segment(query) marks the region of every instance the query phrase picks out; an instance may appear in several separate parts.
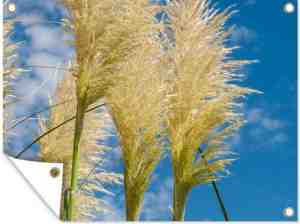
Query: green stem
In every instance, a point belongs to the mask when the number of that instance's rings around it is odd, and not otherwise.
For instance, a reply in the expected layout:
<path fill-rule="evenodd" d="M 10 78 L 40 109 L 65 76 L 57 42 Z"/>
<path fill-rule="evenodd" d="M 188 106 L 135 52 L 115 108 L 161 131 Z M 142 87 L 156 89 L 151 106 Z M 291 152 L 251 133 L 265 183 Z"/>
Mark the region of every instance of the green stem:
<path fill-rule="evenodd" d="M 67 176 L 68 174 L 69 176 L 70 166 L 66 163 L 64 163 L 63 170 L 63 179 L 62 183 L 63 183 L 61 195 L 61 199 L 60 214 L 60 219 L 65 221 L 66 219 L 67 221 L 67 216 L 66 218 L 67 213 L 68 197 L 68 186 L 69 180 Z"/>
<path fill-rule="evenodd" d="M 141 193 L 141 192 L 135 190 L 136 188 L 137 187 L 132 187 L 129 182 L 129 175 L 125 167 L 124 184 L 125 191 L 126 211 L 126 220 L 129 221 L 135 221 L 139 220 L 140 213 L 141 211 L 141 207 L 143 202 L 143 198 L 144 192 Z"/>
<path fill-rule="evenodd" d="M 215 193 L 220 207 L 225 221 L 229 221 L 229 216 L 227 212 L 227 210 L 225 206 L 223 198 L 222 199 L 221 194 L 217 186 L 217 185 L 216 181 L 212 181 L 212 183 L 211 183 L 213 187 Z M 203 152 L 201 148 L 200 146 L 198 150 L 201 156 L 201 158 L 205 160 L 206 165 L 208 165 L 208 161 L 206 160 L 205 159 L 202 154 Z"/>
<path fill-rule="evenodd" d="M 212 185 L 214 190 L 219 204 L 223 215 L 225 221 L 229 221 L 229 217 L 225 206 L 224 203 L 224 202 L 218 189 L 217 185 L 215 181 L 212 181 Z"/>
<path fill-rule="evenodd" d="M 71 221 L 73 217 L 73 215 L 75 195 L 77 184 L 78 174 L 80 155 L 80 149 L 79 145 L 82 132 L 83 128 L 85 111 L 85 103 L 86 99 L 84 96 L 83 100 L 79 100 L 77 106 L 76 116 L 74 133 L 73 148 L 72 166 L 71 171 L 71 180 L 70 193 L 68 206 L 67 213 L 67 220 Z"/>
<path fill-rule="evenodd" d="M 46 136 L 69 122 L 73 121 L 76 117 L 77 116 L 74 116 L 64 121 L 52 128 L 47 131 L 41 135 L 34 139 L 34 141 L 33 141 L 21 151 L 16 155 L 15 154 L 14 158 L 19 158 L 24 153 L 31 148 L 34 144 L 38 142 Z M 99 105 L 98 105 L 91 108 L 85 111 L 85 113 L 87 113 L 93 111 L 98 108 L 103 106 L 105 105 L 104 103 Z"/>
<path fill-rule="evenodd" d="M 145 190 L 138 190 L 141 186 L 138 184 L 133 183 L 130 179 L 130 173 L 128 170 L 129 165 L 129 161 L 124 160 L 124 180 L 123 178 L 125 196 L 126 218 L 127 221 L 135 221 L 139 220 L 142 205 L 144 197 Z M 111 108 L 108 106 L 107 108 L 110 112 L 113 122 L 116 126 L 118 131 L 119 130 L 118 123 L 115 118 L 112 112 L 111 113 Z M 124 154 L 125 152 L 123 151 L 123 159 L 128 157 Z M 122 146 L 122 138 L 120 138 L 120 142 Z M 139 177 L 135 177 L 136 179 Z"/>
<path fill-rule="evenodd" d="M 186 203 L 189 191 L 190 191 L 190 187 L 183 183 L 178 182 L 180 181 L 174 180 L 173 187 L 173 221 L 184 221 L 185 211 Z"/>

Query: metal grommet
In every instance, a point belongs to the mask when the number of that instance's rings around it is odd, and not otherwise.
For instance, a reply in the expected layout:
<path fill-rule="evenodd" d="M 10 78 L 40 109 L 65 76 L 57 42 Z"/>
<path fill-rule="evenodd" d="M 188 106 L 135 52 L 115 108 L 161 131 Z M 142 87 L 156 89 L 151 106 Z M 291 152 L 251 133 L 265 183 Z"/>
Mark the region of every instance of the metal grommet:
<path fill-rule="evenodd" d="M 12 13 L 16 11 L 16 5 L 13 3 L 9 3 L 8 6 L 8 11 Z"/>
<path fill-rule="evenodd" d="M 292 2 L 288 2 L 284 5 L 283 9 L 285 13 L 290 14 L 294 12 L 295 10 L 295 6 Z"/>
<path fill-rule="evenodd" d="M 59 176 L 60 174 L 60 169 L 56 167 L 53 167 L 50 171 L 50 173 L 51 177 L 55 178 Z"/>
<path fill-rule="evenodd" d="M 283 210 L 283 214 L 284 216 L 290 218 L 288 217 L 293 217 L 295 212 L 294 213 L 294 209 L 292 207 L 288 207 Z"/>

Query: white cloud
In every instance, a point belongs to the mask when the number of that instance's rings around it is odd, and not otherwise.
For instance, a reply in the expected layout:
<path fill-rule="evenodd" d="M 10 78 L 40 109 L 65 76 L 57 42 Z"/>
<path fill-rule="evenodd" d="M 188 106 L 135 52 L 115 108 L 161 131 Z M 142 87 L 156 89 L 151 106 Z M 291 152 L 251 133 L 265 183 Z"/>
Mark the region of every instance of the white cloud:
<path fill-rule="evenodd" d="M 245 146 L 241 147 L 240 146 L 245 143 L 247 148 L 256 150 L 269 148 L 270 149 L 274 148 L 274 144 L 281 144 L 285 143 L 290 139 L 286 133 L 286 129 L 287 125 L 284 121 L 273 115 L 265 109 L 259 108 L 253 108 L 247 110 L 246 115 L 246 119 L 248 122 L 244 130 L 232 138 L 230 142 L 232 146 L 239 148 L 245 148 Z"/>
<path fill-rule="evenodd" d="M 257 35 L 256 31 L 253 30 L 244 26 L 240 26 L 236 27 L 231 36 L 231 41 L 235 44 L 250 44 L 256 41 L 257 39 Z"/>
<path fill-rule="evenodd" d="M 27 60 L 27 65 L 32 65 L 31 70 L 36 74 L 37 78 L 41 79 L 42 80 L 49 80 L 49 85 L 53 86 L 52 85 L 51 81 L 55 81 L 56 76 L 57 77 L 61 79 L 66 71 L 67 70 L 63 70 L 60 68 L 67 68 L 67 67 L 64 63 L 63 58 L 50 54 L 43 52 L 37 52 L 30 55 Z M 42 67 L 45 66 L 47 67 Z"/>
<path fill-rule="evenodd" d="M 253 138 L 257 141 L 261 140 L 261 138 L 263 135 L 265 131 L 263 128 L 259 127 L 253 127 L 255 128 L 251 128 L 248 133 L 249 133 L 249 136 Z"/>
<path fill-rule="evenodd" d="M 254 108 L 249 110 L 246 116 L 247 121 L 250 123 L 255 124 L 255 123 L 260 125 L 263 128 L 269 130 L 274 130 L 283 128 L 285 126 L 283 122 L 281 120 L 274 118 L 263 110 L 259 108 Z"/>
<path fill-rule="evenodd" d="M 141 219 L 148 221 L 153 220 L 170 220 L 171 215 L 172 191 L 172 178 L 170 177 L 163 178 L 156 176 L 154 178 L 162 178 L 154 185 L 154 189 L 145 193 L 144 201 L 141 214 Z M 122 191 L 113 197 L 104 196 L 106 197 L 100 198 L 108 203 L 108 208 L 110 212 L 106 214 L 99 216 L 99 220 L 106 221 L 125 221 L 125 205 L 124 192 Z M 155 182 L 152 178 L 152 183 Z"/>
<path fill-rule="evenodd" d="M 147 221 L 154 220 L 170 220 L 171 215 L 172 191 L 172 186 L 173 182 L 171 177 L 162 178 L 161 176 L 154 174 L 151 182 L 154 183 L 153 188 L 145 193 L 140 218 Z M 124 191 L 122 190 L 112 197 L 108 196 L 101 197 L 107 204 L 109 212 L 105 214 L 101 214 L 101 216 L 97 217 L 97 220 L 106 221 L 123 221 L 126 219 L 125 214 L 126 209 L 125 204 Z"/>
<path fill-rule="evenodd" d="M 26 57 L 21 58 L 21 61 L 28 65 L 47 66 L 44 68 L 38 67 L 25 68 L 31 71 L 17 78 L 14 86 L 16 98 L 22 101 L 9 108 L 12 118 L 27 115 L 47 105 L 49 95 L 52 95 L 58 80 L 62 78 L 65 72 L 64 70 L 56 70 L 55 67 L 66 67 L 65 62 L 69 61 L 73 54 L 73 50 L 63 41 L 72 38 L 65 34 L 59 26 L 54 24 L 48 14 L 56 15 L 61 10 L 61 6 L 56 1 L 50 0 L 18 0 L 14 2 L 17 4 L 16 20 L 21 22 L 24 27 L 24 34 L 28 37 L 21 46 L 26 53 Z M 14 129 L 14 137 L 13 137 L 10 151 L 19 150 L 27 144 L 32 138 L 33 134 L 37 134 L 36 122 L 31 120 Z M 54 67 L 52 68 L 46 68 L 47 67 Z"/>
<path fill-rule="evenodd" d="M 262 122 L 262 126 L 267 129 L 270 130 L 280 129 L 280 128 L 284 127 L 284 125 L 282 121 L 276 119 L 272 119 L 268 117 L 264 118 L 263 118 Z"/>
<path fill-rule="evenodd" d="M 38 102 L 47 102 L 49 96 L 53 95 L 54 90 L 56 86 L 58 80 L 60 80 L 63 76 L 64 71 L 52 69 L 45 69 L 37 67 L 31 68 L 35 75 L 25 74 L 16 81 L 15 88 L 14 92 L 18 100 L 22 100 L 18 104 L 17 102 L 14 114 L 29 114 L 34 109 Z M 45 53 L 34 53 L 29 56 L 27 60 L 27 64 L 34 65 L 46 65 L 56 67 L 56 66 L 61 67 L 61 58 Z"/>
<path fill-rule="evenodd" d="M 252 108 L 254 109 L 251 109 L 248 113 L 246 118 L 248 122 L 253 123 L 258 122 L 262 117 L 262 113 L 263 113 L 262 109 L 256 108 Z"/>
<path fill-rule="evenodd" d="M 62 5 L 58 3 L 60 2 L 56 0 L 33 0 L 35 1 L 29 0 L 15 0 L 15 3 L 17 7 L 18 12 L 21 13 L 23 12 L 18 10 L 22 9 L 24 7 L 31 7 L 40 8 L 50 13 L 54 13 L 56 10 L 60 10 L 61 6 Z"/>
<path fill-rule="evenodd" d="M 37 23 L 39 21 L 46 21 L 42 14 L 30 12 L 17 17 L 19 18 L 25 26 L 25 35 L 29 37 L 31 41 L 29 42 L 26 41 L 22 46 L 28 51 L 28 56 L 22 59 L 28 67 L 25 68 L 31 71 L 34 73 L 23 75 L 20 80 L 17 80 L 16 85 L 16 95 L 23 100 L 22 107 L 16 109 L 17 111 L 30 112 L 35 104 L 41 100 L 47 102 L 49 95 L 52 95 L 58 80 L 61 80 L 67 70 L 57 69 L 55 68 L 65 68 L 67 67 L 65 62 L 69 60 L 73 52 L 71 48 L 64 43 L 66 36 L 62 29 L 56 26 L 49 26 L 49 24 Z M 46 3 L 45 7 L 50 3 Z M 42 3 L 40 2 L 36 4 Z"/>
<path fill-rule="evenodd" d="M 59 41 L 61 37 L 60 30 L 59 28 L 50 28 L 46 26 L 42 26 L 38 25 L 37 26 L 33 26 L 26 29 L 25 33 L 31 38 L 32 42 L 31 46 L 33 50 L 47 50 L 55 52 L 57 50 L 61 50 L 56 48 L 61 45 L 58 45 L 58 41 Z M 64 48 L 63 44 L 62 47 Z"/>
<path fill-rule="evenodd" d="M 232 145 L 237 145 L 241 143 L 241 138 L 240 134 L 236 133 L 232 138 L 230 142 L 231 142 Z"/>
<path fill-rule="evenodd" d="M 46 20 L 42 14 L 40 14 L 29 12 L 30 13 L 25 13 L 21 14 L 16 17 L 16 21 L 18 21 L 23 24 L 21 25 L 28 26 L 37 24 L 41 24 L 44 21 Z"/>
<path fill-rule="evenodd" d="M 143 210 L 142 214 L 144 215 L 146 221 L 147 220 L 168 220 L 171 216 L 172 196 L 172 184 L 173 182 L 171 177 L 167 177 L 164 181 L 162 179 L 158 186 L 159 188 L 151 192 L 147 192 L 145 195 Z"/>
<path fill-rule="evenodd" d="M 65 42 L 66 40 L 70 40 L 71 36 L 66 34 L 61 28 L 57 27 L 53 27 L 42 25 L 36 25 L 28 27 L 25 31 L 25 32 L 31 39 L 31 44 L 32 50 L 47 51 L 53 54 L 59 55 L 63 57 L 70 57 L 73 51 L 72 50 Z"/>
<path fill-rule="evenodd" d="M 246 0 L 245 3 L 246 6 L 252 6 L 256 4 L 256 0 Z"/>
<path fill-rule="evenodd" d="M 281 133 L 276 134 L 271 140 L 272 143 L 275 144 L 279 144 L 284 143 L 288 141 L 288 136 L 284 133 L 281 132 Z"/>
<path fill-rule="evenodd" d="M 101 198 L 101 199 L 106 202 L 109 210 L 110 211 L 100 217 L 99 216 L 99 220 L 104 221 L 124 221 L 125 219 L 124 197 L 111 197 L 105 196 Z M 97 218 L 98 220 L 98 217 Z"/>

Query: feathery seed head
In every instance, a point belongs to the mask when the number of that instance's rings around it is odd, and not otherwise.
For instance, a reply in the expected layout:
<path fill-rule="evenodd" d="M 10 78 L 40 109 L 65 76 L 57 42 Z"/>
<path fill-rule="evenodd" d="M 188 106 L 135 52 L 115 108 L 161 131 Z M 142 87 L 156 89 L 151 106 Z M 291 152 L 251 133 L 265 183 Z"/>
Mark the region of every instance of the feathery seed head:
<path fill-rule="evenodd" d="M 109 0 L 100 1 L 94 0 L 63 0 L 64 3 L 70 13 L 70 18 L 66 19 L 65 25 L 74 34 L 74 45 L 76 52 L 77 69 L 75 75 L 77 78 L 76 84 L 77 90 L 77 97 L 80 99 L 86 94 L 88 105 L 105 96 L 108 89 L 115 85 L 115 83 L 122 79 L 122 75 L 119 71 L 121 65 L 131 58 L 133 52 L 140 47 L 145 36 L 155 35 L 160 26 L 155 22 L 154 18 L 155 8 L 150 6 L 146 0 L 117 0 L 113 1 Z"/>
<path fill-rule="evenodd" d="M 244 122 L 239 110 L 240 105 L 236 102 L 246 95 L 258 91 L 238 86 L 234 81 L 242 79 L 238 73 L 244 65 L 251 63 L 251 61 L 246 61 L 231 59 L 230 56 L 234 48 L 226 48 L 226 41 L 231 33 L 231 29 L 225 29 L 224 25 L 234 12 L 228 9 L 222 13 L 211 7 L 208 0 L 174 0 L 164 7 L 169 19 L 167 24 L 168 30 L 168 37 L 171 38 L 172 45 L 169 49 L 169 56 L 173 73 L 169 87 L 167 124 L 171 143 L 171 150 L 173 166 L 176 178 L 191 187 L 194 185 L 209 182 L 216 178 L 212 175 L 225 169 L 226 165 L 230 164 L 231 160 L 221 158 L 230 154 L 226 148 L 224 141 L 241 127 Z M 207 153 L 198 158 L 199 147 Z M 217 157 L 220 160 L 214 161 Z"/>
<path fill-rule="evenodd" d="M 14 23 L 12 19 L 5 19 L 4 17 L 3 24 L 3 70 L 2 74 L 3 76 L 3 97 L 4 119 L 4 125 L 5 127 L 16 122 L 11 117 L 8 111 L 10 106 L 14 106 L 16 102 L 16 98 L 14 94 L 14 89 L 16 76 L 20 75 L 26 71 L 21 69 L 18 63 L 17 51 L 20 46 L 20 43 L 15 43 L 10 40 L 10 36 L 13 31 Z M 4 140 L 6 143 L 8 137 L 13 134 L 9 131 L 4 130 Z M 3 3 L 7 5 L 7 2 Z"/>

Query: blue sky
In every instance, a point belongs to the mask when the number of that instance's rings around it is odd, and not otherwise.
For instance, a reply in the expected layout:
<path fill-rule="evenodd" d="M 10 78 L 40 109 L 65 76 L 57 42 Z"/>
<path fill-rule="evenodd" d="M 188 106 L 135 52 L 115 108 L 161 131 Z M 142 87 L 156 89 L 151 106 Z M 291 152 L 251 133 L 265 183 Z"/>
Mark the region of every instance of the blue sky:
<path fill-rule="evenodd" d="M 283 209 L 290 206 L 296 209 L 297 201 L 297 73 L 297 19 L 296 14 L 285 14 L 282 9 L 286 1 L 282 0 L 271 1 L 267 0 L 217 0 L 217 7 L 222 8 L 234 4 L 239 11 L 228 23 L 237 26 L 229 42 L 242 46 L 234 55 L 237 58 L 260 60 L 244 70 L 247 78 L 243 84 L 261 91 L 265 94 L 252 96 L 247 99 L 244 111 L 248 124 L 231 140 L 233 150 L 239 153 L 239 160 L 234 163 L 230 169 L 232 175 L 218 183 L 231 219 L 248 221 L 257 220 L 274 221 L 293 220 L 297 218 L 288 218 L 283 216 Z M 16 0 L 17 8 L 16 18 L 22 22 L 17 24 L 12 41 L 25 41 L 20 51 L 22 64 L 34 65 L 64 66 L 74 53 L 72 49 L 63 43 L 63 40 L 69 39 L 55 23 L 36 23 L 36 21 L 58 21 L 65 13 L 63 9 L 52 0 Z M 168 157 L 158 167 L 153 179 L 153 183 L 146 195 L 145 204 L 142 219 L 168 220 L 170 216 L 171 194 L 171 172 Z M 56 79 L 45 80 L 45 77 L 53 77 L 53 70 L 33 68 L 33 71 L 18 81 L 17 96 L 25 96 L 30 90 L 42 85 L 42 91 L 38 89 L 32 94 L 26 97 L 26 102 L 13 111 L 16 117 L 46 106 L 45 100 L 54 89 L 56 84 Z M 186 220 L 222 220 L 222 216 L 211 187 L 208 185 L 195 188 L 190 195 L 186 212 Z M 13 155 L 21 149 L 32 140 L 32 134 L 37 127 L 32 121 L 19 127 L 16 131 L 15 141 L 10 144 L 8 152 Z M 114 201 L 116 214 L 113 218 L 120 218 L 122 211 L 122 191 Z M 23 155 L 25 159 L 36 159 L 37 146 Z M 57 74 L 57 80 L 63 74 Z"/>

